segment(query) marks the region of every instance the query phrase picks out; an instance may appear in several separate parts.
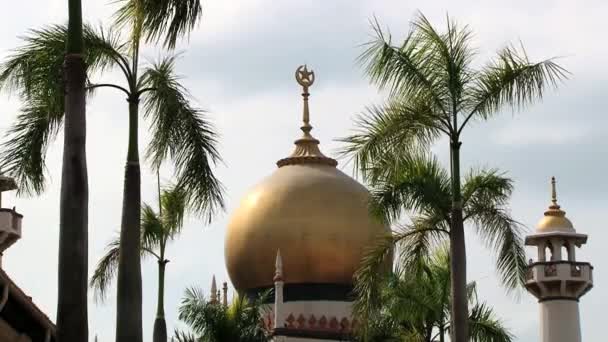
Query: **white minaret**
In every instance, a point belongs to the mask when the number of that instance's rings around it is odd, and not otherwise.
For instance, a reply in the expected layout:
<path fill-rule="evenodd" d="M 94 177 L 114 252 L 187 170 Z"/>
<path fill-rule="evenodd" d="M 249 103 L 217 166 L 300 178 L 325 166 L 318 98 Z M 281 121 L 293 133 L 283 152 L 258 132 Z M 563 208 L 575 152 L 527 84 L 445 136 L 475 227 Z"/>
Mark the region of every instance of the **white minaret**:
<path fill-rule="evenodd" d="M 274 323 L 274 329 L 283 327 L 283 320 L 281 316 L 282 315 L 283 293 L 284 282 L 283 277 L 283 266 L 281 254 L 280 255 L 280 248 L 277 252 L 275 263 L 275 274 L 274 278 L 275 290 Z"/>
<path fill-rule="evenodd" d="M 210 293 L 211 291 L 210 302 L 212 303 L 216 303 L 219 301 L 215 275 L 213 275 L 212 279 L 211 288 Z"/>
<path fill-rule="evenodd" d="M 555 184 L 554 176 L 551 181 L 552 189 L 552 202 L 539 223 L 536 232 L 526 237 L 525 243 L 529 246 L 536 246 L 538 251 L 537 261 L 530 260 L 527 270 L 525 283 L 528 291 L 538 299 L 540 311 L 540 342 L 581 342 L 579 309 L 578 304 L 579 298 L 592 288 L 593 284 L 592 273 L 593 268 L 588 262 L 576 262 L 575 250 L 587 242 L 587 235 L 577 233 L 569 219 L 565 217 L 565 213 L 557 203 Z"/>

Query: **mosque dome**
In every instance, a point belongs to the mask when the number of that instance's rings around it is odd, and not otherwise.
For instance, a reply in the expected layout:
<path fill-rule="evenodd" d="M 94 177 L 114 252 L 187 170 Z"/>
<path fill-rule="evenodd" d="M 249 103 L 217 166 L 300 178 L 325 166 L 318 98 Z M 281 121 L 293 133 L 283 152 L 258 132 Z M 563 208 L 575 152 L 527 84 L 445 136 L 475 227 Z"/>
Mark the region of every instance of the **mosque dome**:
<path fill-rule="evenodd" d="M 562 208 L 558 205 L 557 200 L 555 184 L 555 177 L 552 177 L 551 181 L 552 187 L 552 202 L 547 211 L 545 211 L 544 216 L 537 225 L 537 232 L 543 233 L 556 232 L 575 232 L 572 222 L 565 216 L 566 212 L 560 209 Z"/>
<path fill-rule="evenodd" d="M 365 249 L 373 244 L 378 235 L 389 230 L 370 215 L 368 209 L 369 193 L 363 185 L 336 168 L 337 162 L 321 153 L 318 147 L 319 141 L 310 135 L 312 127 L 309 123 L 308 102 L 308 88 L 314 81 L 314 74 L 301 66 L 296 73 L 297 80 L 304 89 L 304 115 L 303 136 L 295 142 L 295 149 L 292 155 L 277 162 L 278 169 L 247 193 L 232 216 L 227 229 L 225 248 L 225 257 L 228 273 L 236 290 L 246 290 L 273 286 L 277 250 L 281 253 L 283 265 L 283 279 L 286 284 L 317 284 L 352 285 L 354 273 L 358 268 Z"/>

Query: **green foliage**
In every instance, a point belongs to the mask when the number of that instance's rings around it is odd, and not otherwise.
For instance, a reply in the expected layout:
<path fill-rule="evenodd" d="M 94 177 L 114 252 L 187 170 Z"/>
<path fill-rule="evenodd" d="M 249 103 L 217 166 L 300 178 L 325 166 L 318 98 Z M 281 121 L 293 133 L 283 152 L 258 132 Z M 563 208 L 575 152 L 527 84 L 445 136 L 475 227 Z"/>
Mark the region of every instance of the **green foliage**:
<path fill-rule="evenodd" d="M 100 87 L 110 87 L 120 89 L 131 97 L 143 97 L 146 118 L 150 118 L 153 137 L 147 149 L 147 155 L 154 168 L 158 168 L 162 162 L 169 158 L 174 162 L 178 186 L 182 188 L 190 206 L 198 213 L 210 220 L 217 211 L 223 209 L 223 187 L 213 172 L 213 167 L 221 161 L 217 147 L 217 133 L 203 111 L 193 106 L 191 97 L 174 71 L 177 56 L 170 56 L 144 69 L 141 77 L 137 78 L 132 65 L 133 58 L 127 48 L 128 42 L 122 41 L 119 35 L 113 32 L 85 26 L 84 39 L 87 53 L 85 57 L 89 75 L 117 66 L 124 74 L 127 88 L 112 84 L 88 84 L 91 91 Z M 25 44 L 14 51 L 0 67 L 0 88 L 18 92 L 24 103 L 16 122 L 9 132 L 2 148 L 5 152 L 0 167 L 16 178 L 20 186 L 20 191 L 28 193 L 39 193 L 44 190 L 45 178 L 45 157 L 48 146 L 53 141 L 62 125 L 64 93 L 61 71 L 65 47 L 66 27 L 56 25 L 33 31 L 24 38 Z"/>
<path fill-rule="evenodd" d="M 269 340 L 267 332 L 260 323 L 264 314 L 263 304 L 269 292 L 252 302 L 243 297 L 237 297 L 227 308 L 219 303 L 208 302 L 201 289 L 196 287 L 187 289 L 179 309 L 179 319 L 188 325 L 193 333 L 187 333 L 179 331 L 175 331 L 175 338 L 181 342 L 191 341 L 202 342 L 221 342 L 225 341 L 244 342 L 265 342 Z"/>
<path fill-rule="evenodd" d="M 141 89 L 152 89 L 144 98 L 145 117 L 150 118 L 151 122 L 152 139 L 145 154 L 154 167 L 158 168 L 162 162 L 169 157 L 174 162 L 177 179 L 177 187 L 181 189 L 191 207 L 197 212 L 211 220 L 216 211 L 223 208 L 223 186 L 212 172 L 212 168 L 220 159 L 219 153 L 216 148 L 217 142 L 217 135 L 212 126 L 205 118 L 202 111 L 191 106 L 188 92 L 179 82 L 179 78 L 175 73 L 175 56 L 165 58 L 144 71 L 141 81 Z"/>
<path fill-rule="evenodd" d="M 141 257 L 152 256 L 159 262 L 166 262 L 165 257 L 165 250 L 167 243 L 177 237 L 183 226 L 183 220 L 186 210 L 188 209 L 184 193 L 181 189 L 174 186 L 170 186 L 163 189 L 161 193 L 162 217 L 149 205 L 145 203 L 142 205 L 141 216 Z M 90 281 L 90 286 L 94 291 L 96 300 L 103 302 L 107 296 L 107 293 L 116 274 L 118 267 L 119 247 L 120 241 L 118 236 L 106 246 L 106 253 L 98 262 Z"/>
<path fill-rule="evenodd" d="M 411 222 L 397 226 L 396 232 L 379 243 L 364 259 L 358 277 L 365 279 L 372 276 L 383 261 L 378 255 L 385 255 L 393 246 L 397 246 L 397 260 L 403 264 L 416 264 L 416 260 L 427 254 L 439 243 L 445 242 L 449 237 L 452 193 L 448 174 L 434 157 L 424 154 L 397 156 L 385 155 L 368 169 L 368 176 L 372 183 L 371 191 L 372 197 L 371 205 L 373 212 L 391 224 L 397 224 L 407 212 Z M 473 170 L 465 177 L 463 187 L 463 202 L 464 220 L 471 223 L 489 249 L 496 251 L 498 271 L 507 289 L 515 289 L 524 282 L 525 254 L 523 246 L 523 227 L 509 215 L 508 205 L 513 189 L 512 180 L 495 170 L 481 170 Z M 361 282 L 361 286 L 366 286 L 372 280 Z"/>
<path fill-rule="evenodd" d="M 410 265 L 399 265 L 395 273 L 386 276 L 378 285 L 378 300 L 375 305 L 367 308 L 365 321 L 357 333 L 360 340 L 369 342 L 376 341 L 410 341 L 414 342 L 443 341 L 450 329 L 450 278 L 448 249 L 445 244 L 439 246 L 431 253 L 417 260 L 417 266 L 413 272 Z M 469 322 L 471 326 L 471 342 L 502 342 L 513 341 L 513 336 L 497 317 L 493 310 L 484 303 L 478 301 L 474 282 L 468 285 L 468 297 L 473 307 L 469 316 Z"/>
<path fill-rule="evenodd" d="M 32 30 L 23 39 L 25 44 L 14 50 L 0 66 L 0 89 L 16 92 L 22 98 L 23 103 L 15 124 L 8 131 L 7 138 L 2 147 L 4 155 L 0 168 L 14 176 L 19 184 L 21 193 L 40 193 L 44 190 L 45 180 L 45 156 L 49 145 L 57 135 L 63 123 L 64 101 L 62 70 L 66 44 L 67 28 L 62 25 L 51 25 L 38 30 Z M 111 32 L 105 33 L 85 24 L 84 28 L 85 60 L 89 72 L 102 71 L 117 63 L 124 47 L 118 43 L 117 36 Z"/>
<path fill-rule="evenodd" d="M 416 275 L 420 270 L 421 261 L 427 259 L 437 247 L 449 242 L 451 209 L 450 200 L 452 195 L 448 175 L 433 157 L 423 154 L 417 154 L 390 158 L 386 156 L 375 164 L 370 165 L 368 173 L 373 185 L 371 189 L 372 198 L 371 205 L 373 211 L 388 223 L 396 227 L 394 232 L 380 238 L 377 244 L 366 252 L 360 268 L 357 272 L 355 289 L 358 294 L 358 299 L 355 304 L 355 312 L 365 320 L 368 309 L 378 303 L 379 284 L 389 276 L 389 272 L 382 272 L 387 257 L 394 249 L 401 271 Z M 522 226 L 509 215 L 508 204 L 513 188 L 512 180 L 495 170 L 473 170 L 465 177 L 463 187 L 463 207 L 465 223 L 470 222 L 489 249 L 495 252 L 497 260 L 497 270 L 505 287 L 510 290 L 515 290 L 523 284 L 525 272 L 525 252 L 523 247 Z M 407 213 L 410 219 L 408 223 L 399 223 Z"/>
<path fill-rule="evenodd" d="M 90 281 L 89 286 L 94 290 L 95 300 L 103 302 L 107 296 L 107 291 L 109 288 L 113 279 L 116 275 L 119 257 L 119 247 L 120 241 L 118 237 L 108 243 L 106 247 L 106 252 L 98 262 Z"/>
<path fill-rule="evenodd" d="M 167 0 L 163 1 L 149 0 L 118 0 L 120 7 L 115 14 L 115 22 L 120 27 L 128 26 L 133 29 L 133 33 L 137 40 L 142 37 L 148 42 L 156 42 L 164 39 L 163 45 L 168 48 L 173 49 L 180 37 L 187 36 L 195 27 L 202 15 L 202 8 L 200 0 Z"/>
<path fill-rule="evenodd" d="M 498 52 L 498 56 L 486 66 L 478 70 L 473 67 L 474 50 L 471 46 L 471 30 L 467 27 L 462 27 L 447 17 L 447 31 L 442 33 L 436 31 L 427 18 L 420 14 L 413 22 L 411 31 L 400 45 L 393 45 L 391 36 L 383 32 L 378 22 L 374 22 L 374 28 L 377 38 L 369 43 L 359 59 L 372 83 L 390 91 L 389 100 L 383 105 L 370 107 L 358 117 L 354 134 L 341 140 L 346 143 L 342 153 L 353 159 L 356 169 L 365 176 L 370 166 L 388 155 L 407 154 L 421 149 L 426 151 L 443 133 L 455 141 L 471 118 L 485 119 L 507 105 L 517 110 L 541 98 L 547 87 L 554 87 L 567 76 L 567 72 L 552 59 L 532 63 L 523 49 L 508 47 Z"/>
<path fill-rule="evenodd" d="M 359 60 L 372 83 L 390 92 L 385 104 L 369 107 L 357 118 L 355 132 L 342 140 L 345 144 L 342 154 L 352 160 L 356 169 L 372 187 L 372 211 L 388 223 L 398 226 L 397 233 L 383 238 L 376 249 L 369 252 L 358 274 L 357 290 L 361 299 L 354 307 L 363 316 L 361 309 L 373 304 L 378 288 L 374 281 L 383 278 L 376 273 L 388 252 L 396 246 L 398 259 L 403 265 L 416 268 L 417 260 L 448 238 L 455 243 L 454 270 L 466 263 L 462 221 L 474 226 L 484 243 L 496 253 L 498 271 L 506 288 L 513 289 L 522 283 L 525 264 L 521 236 L 521 227 L 509 214 L 508 203 L 512 190 L 512 181 L 494 170 L 478 170 L 465 177 L 462 187 L 460 173 L 460 135 L 471 120 L 485 120 L 506 106 L 517 111 L 542 98 L 546 90 L 557 86 L 569 74 L 551 58 L 532 63 L 524 51 L 510 46 L 501 50 L 485 67 L 477 68 L 474 62 L 475 50 L 472 46 L 472 31 L 447 17 L 445 30 L 437 31 L 425 16 L 419 14 L 412 22 L 411 29 L 401 44 L 393 44 L 391 36 L 383 31 L 377 21 L 372 24 L 377 37 L 367 44 Z M 460 277 L 453 290 L 455 294 L 454 318 L 461 323 L 455 338 L 466 340 L 466 324 L 465 277 Z M 430 154 L 430 148 L 441 137 L 447 138 L 450 145 L 450 173 L 444 171 Z M 410 222 L 397 224 L 405 212 L 410 213 Z"/>

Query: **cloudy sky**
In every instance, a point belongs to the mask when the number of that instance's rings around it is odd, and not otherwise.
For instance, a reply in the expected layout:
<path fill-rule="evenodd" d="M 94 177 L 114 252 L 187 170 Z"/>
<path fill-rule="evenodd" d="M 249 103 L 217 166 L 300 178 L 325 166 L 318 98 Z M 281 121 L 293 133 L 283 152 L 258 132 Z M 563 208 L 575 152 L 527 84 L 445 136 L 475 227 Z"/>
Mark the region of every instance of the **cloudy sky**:
<path fill-rule="evenodd" d="M 532 60 L 562 55 L 561 63 L 573 74 L 557 91 L 549 92 L 543 102 L 516 114 L 507 109 L 491 122 L 473 124 L 465 133 L 462 152 L 465 168 L 484 166 L 502 168 L 517 182 L 512 204 L 513 215 L 532 229 L 549 202 L 549 177 L 555 175 L 559 182 L 558 197 L 578 231 L 590 234 L 589 244 L 576 256 L 595 265 L 595 287 L 580 303 L 584 341 L 601 342 L 603 314 L 608 298 L 604 293 L 608 274 L 608 254 L 600 243 L 607 240 L 605 207 L 608 190 L 606 153 L 607 117 L 608 71 L 608 48 L 605 42 L 607 3 L 597 0 L 575 1 L 383 1 L 341 0 L 283 1 L 257 0 L 227 1 L 209 0 L 204 3 L 205 14 L 201 24 L 188 41 L 178 48 L 183 52 L 178 69 L 201 106 L 208 110 L 221 135 L 221 150 L 225 163 L 215 170 L 227 188 L 227 211 L 208 226 L 193 218 L 188 221 L 181 238 L 169 247 L 166 308 L 169 331 L 178 326 L 176 309 L 185 288 L 194 284 L 207 288 L 214 273 L 220 282 L 228 279 L 224 266 L 223 242 L 227 220 L 245 191 L 275 168 L 274 162 L 288 154 L 298 133 L 301 108 L 300 91 L 293 78 L 294 69 L 305 62 L 315 70 L 318 79 L 311 91 L 311 121 L 326 153 L 332 155 L 340 145 L 333 139 L 347 135 L 352 126 L 352 118 L 366 106 L 383 98 L 367 81 L 355 61 L 361 45 L 372 37 L 368 19 L 375 15 L 397 40 L 408 30 L 408 22 L 420 9 L 437 25 L 443 25 L 446 12 L 473 29 L 480 63 L 509 42 L 522 40 Z M 119 227 L 123 173 L 127 139 L 127 105 L 121 93 L 103 89 L 88 105 L 88 154 L 90 189 L 90 258 L 91 268 Z M 33 198 L 16 198 L 10 194 L 5 202 L 24 214 L 23 239 L 5 253 L 4 268 L 38 305 L 54 319 L 56 298 L 56 273 L 61 147 L 57 142 L 48 153 L 49 187 L 43 195 Z M 538 340 L 537 304 L 530 295 L 507 296 L 494 275 L 492 254 L 481 247 L 471 231 L 468 241 L 469 279 L 478 281 L 482 298 L 491 303 L 522 342 Z M 66 21 L 66 0 L 13 1 L 0 24 L 0 58 L 6 57 L 28 29 Z M 115 299 L 113 292 L 106 305 L 89 304 L 90 338 L 97 334 L 100 341 L 111 341 L 114 335 Z M 150 341 L 155 310 L 156 264 L 150 261 L 143 263 L 144 295 L 144 335 Z M 83 1 L 87 21 L 106 24 L 115 7 L 106 0 Z M 6 131 L 18 112 L 19 99 L 0 94 L 0 131 Z M 147 168 L 143 175 L 143 200 L 155 204 L 155 179 Z M 442 160 L 447 159 L 447 143 L 441 141 L 435 149 Z M 159 56 L 161 52 L 148 47 L 143 54 L 149 61 Z M 148 142 L 147 125 L 141 125 L 141 144 Z M 109 73 L 103 78 L 120 82 L 118 73 Z M 169 168 L 161 176 L 168 181 L 171 175 Z M 342 166 L 350 174 L 349 166 Z"/>

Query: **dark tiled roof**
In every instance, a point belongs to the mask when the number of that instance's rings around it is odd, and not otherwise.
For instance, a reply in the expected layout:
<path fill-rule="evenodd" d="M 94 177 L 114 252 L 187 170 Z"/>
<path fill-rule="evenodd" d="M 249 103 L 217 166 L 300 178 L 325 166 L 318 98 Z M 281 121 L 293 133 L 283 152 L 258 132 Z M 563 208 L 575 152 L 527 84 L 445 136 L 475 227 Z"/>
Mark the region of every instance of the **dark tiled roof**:
<path fill-rule="evenodd" d="M 48 329 L 51 329 L 51 341 L 55 341 L 55 325 L 46 314 L 35 305 L 32 300 L 20 287 L 16 285 L 4 270 L 0 268 L 0 298 L 5 286 L 9 285 L 9 292 L 8 299 L 4 306 L 0 312 L 0 316 L 9 324 L 19 332 L 27 334 L 34 341 L 39 341 L 43 342 Z"/>

